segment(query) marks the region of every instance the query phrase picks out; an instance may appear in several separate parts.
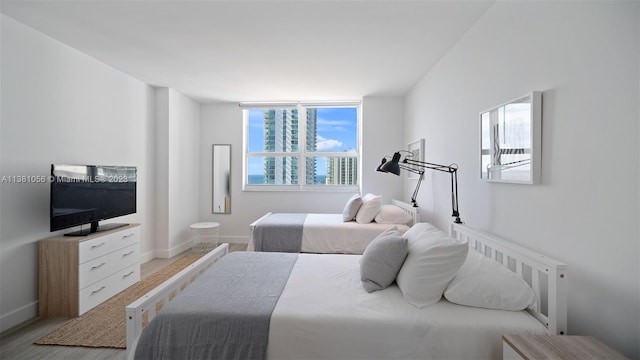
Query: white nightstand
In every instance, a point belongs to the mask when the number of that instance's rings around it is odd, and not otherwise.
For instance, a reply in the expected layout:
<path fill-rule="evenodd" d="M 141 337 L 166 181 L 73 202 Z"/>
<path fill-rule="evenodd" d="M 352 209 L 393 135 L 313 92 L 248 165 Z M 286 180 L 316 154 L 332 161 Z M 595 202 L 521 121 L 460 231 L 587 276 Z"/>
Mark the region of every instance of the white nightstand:
<path fill-rule="evenodd" d="M 526 360 L 543 359 L 581 360 L 598 359 L 606 359 L 610 360 L 623 359 L 628 359 L 622 355 L 609 347 L 594 337 L 588 336 L 544 335 L 503 335 L 503 359 L 522 359 Z"/>

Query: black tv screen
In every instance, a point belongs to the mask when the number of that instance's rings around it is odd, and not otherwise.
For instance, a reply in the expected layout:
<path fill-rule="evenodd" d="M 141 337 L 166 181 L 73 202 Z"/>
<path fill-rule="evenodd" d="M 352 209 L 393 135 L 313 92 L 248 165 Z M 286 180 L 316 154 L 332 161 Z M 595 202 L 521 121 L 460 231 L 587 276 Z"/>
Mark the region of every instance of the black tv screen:
<path fill-rule="evenodd" d="M 109 224 L 105 226 L 99 226 L 99 221 L 130 214 L 136 213 L 136 168 L 131 166 L 66 165 L 51 165 L 50 220 L 50 232 L 81 225 L 90 224 L 90 228 L 65 235 L 85 235 L 98 231 L 102 231 L 127 224 Z"/>

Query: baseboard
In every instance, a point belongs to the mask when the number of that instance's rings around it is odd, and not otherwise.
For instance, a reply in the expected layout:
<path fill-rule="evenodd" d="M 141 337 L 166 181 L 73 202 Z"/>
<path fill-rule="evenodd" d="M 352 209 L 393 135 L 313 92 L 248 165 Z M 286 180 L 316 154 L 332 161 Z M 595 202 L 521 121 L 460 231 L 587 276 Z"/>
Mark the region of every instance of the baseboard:
<path fill-rule="evenodd" d="M 38 316 L 38 301 L 35 301 L 28 304 L 6 314 L 0 316 L 0 333 L 4 333 L 4 332 L 24 323 Z"/>
<path fill-rule="evenodd" d="M 153 251 L 154 258 L 171 258 L 185 251 L 191 249 L 192 245 L 191 241 L 186 241 L 179 245 L 173 247 L 169 249 L 157 249 Z"/>
<path fill-rule="evenodd" d="M 154 253 L 154 251 L 149 251 L 142 254 L 141 253 L 140 259 L 140 263 L 142 264 L 154 259 L 155 258 Z"/>
<path fill-rule="evenodd" d="M 227 236 L 221 235 L 220 237 L 219 235 L 219 239 L 218 243 L 243 244 L 248 244 L 249 240 L 249 236 Z"/>

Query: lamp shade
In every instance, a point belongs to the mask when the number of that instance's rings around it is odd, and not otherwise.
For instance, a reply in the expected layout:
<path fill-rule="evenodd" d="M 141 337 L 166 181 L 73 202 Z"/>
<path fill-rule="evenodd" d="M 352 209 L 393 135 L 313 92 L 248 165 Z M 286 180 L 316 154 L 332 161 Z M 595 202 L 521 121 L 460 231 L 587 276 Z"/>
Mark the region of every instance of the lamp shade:
<path fill-rule="evenodd" d="M 400 175 L 400 170 L 399 161 L 401 156 L 399 152 L 395 152 L 391 161 L 385 162 L 380 166 L 380 171 L 392 173 L 396 175 Z"/>

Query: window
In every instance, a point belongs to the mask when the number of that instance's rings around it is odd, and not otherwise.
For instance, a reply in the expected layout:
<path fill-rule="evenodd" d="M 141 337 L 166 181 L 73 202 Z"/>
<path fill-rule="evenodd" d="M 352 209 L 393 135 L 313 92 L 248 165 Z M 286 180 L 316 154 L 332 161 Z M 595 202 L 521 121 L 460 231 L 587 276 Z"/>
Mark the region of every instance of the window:
<path fill-rule="evenodd" d="M 244 190 L 316 190 L 357 191 L 359 187 L 359 104 L 355 103 L 341 104 L 286 104 L 253 106 L 243 104 L 244 131 Z"/>

